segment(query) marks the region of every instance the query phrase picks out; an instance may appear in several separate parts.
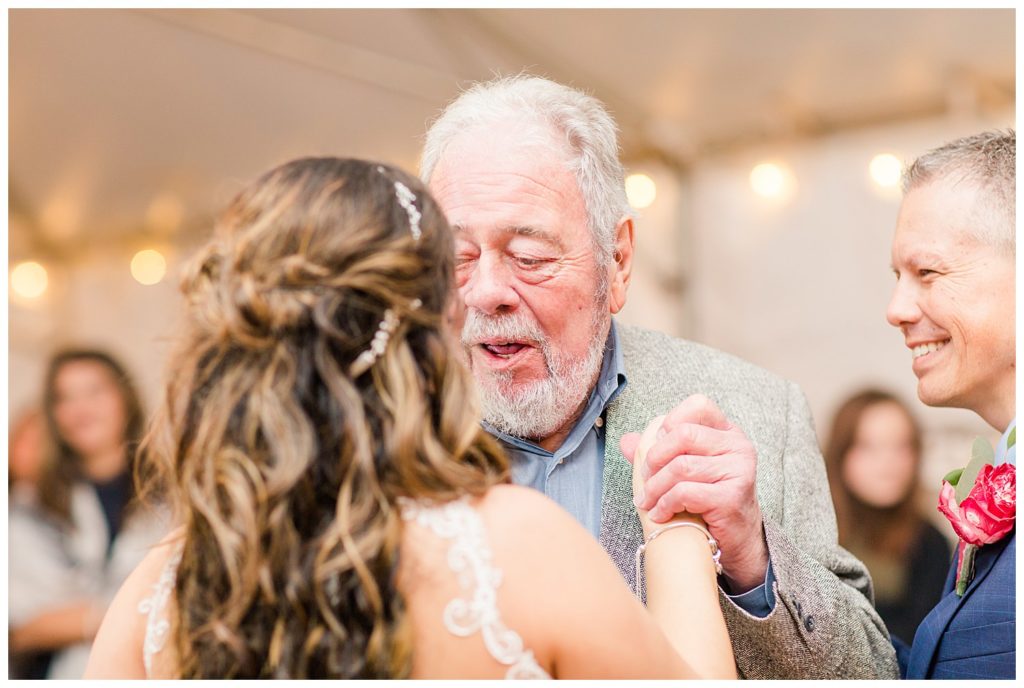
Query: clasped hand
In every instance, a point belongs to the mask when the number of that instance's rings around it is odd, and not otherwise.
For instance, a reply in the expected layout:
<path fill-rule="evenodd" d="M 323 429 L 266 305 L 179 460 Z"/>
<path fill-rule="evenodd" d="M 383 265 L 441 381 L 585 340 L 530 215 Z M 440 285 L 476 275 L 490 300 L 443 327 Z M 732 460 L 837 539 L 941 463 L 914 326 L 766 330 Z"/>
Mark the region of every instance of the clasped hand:
<path fill-rule="evenodd" d="M 731 423 L 711 400 L 701 395 L 692 395 L 666 414 L 651 421 L 643 433 L 630 433 L 623 436 L 621 446 L 624 456 L 633 464 L 635 502 L 646 532 L 682 513 L 700 515 L 722 548 L 721 561 L 730 592 L 743 593 L 763 583 L 768 564 L 768 554 L 760 508 L 756 495 L 756 450 L 742 431 Z M 641 443 L 646 451 L 638 465 L 634 460 Z"/>

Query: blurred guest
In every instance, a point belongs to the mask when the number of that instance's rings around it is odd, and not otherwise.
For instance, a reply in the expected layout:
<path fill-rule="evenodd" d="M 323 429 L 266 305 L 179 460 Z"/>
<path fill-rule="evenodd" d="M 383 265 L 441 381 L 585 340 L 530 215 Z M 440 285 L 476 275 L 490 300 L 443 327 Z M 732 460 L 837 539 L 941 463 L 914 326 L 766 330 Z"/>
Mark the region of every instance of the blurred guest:
<path fill-rule="evenodd" d="M 846 400 L 836 414 L 824 452 L 837 516 L 840 544 L 867 565 L 874 582 L 876 608 L 892 635 L 911 641 L 920 622 L 940 598 L 951 555 L 950 546 L 940 531 L 928 522 L 916 505 L 921 454 L 921 434 L 918 424 L 904 404 L 891 394 L 878 390 L 866 390 Z"/>
<path fill-rule="evenodd" d="M 30 505 L 35 498 L 36 488 L 45 452 L 45 418 L 41 409 L 33 407 L 23 411 L 14 418 L 10 425 L 8 441 L 8 495 L 10 508 L 17 504 Z M 49 657 L 47 653 L 22 653 L 9 655 L 9 678 L 44 678 Z"/>
<path fill-rule="evenodd" d="M 51 450 L 39 477 L 37 499 L 12 504 L 9 525 L 9 598 L 10 650 L 20 657 L 50 655 L 49 661 L 34 664 L 34 677 L 81 678 L 89 648 L 107 604 L 125 578 L 164 532 L 156 513 L 134 508 L 133 452 L 143 430 L 144 419 L 138 396 L 124 368 L 105 352 L 73 349 L 56 355 L 50 363 L 45 384 L 44 412 Z"/>

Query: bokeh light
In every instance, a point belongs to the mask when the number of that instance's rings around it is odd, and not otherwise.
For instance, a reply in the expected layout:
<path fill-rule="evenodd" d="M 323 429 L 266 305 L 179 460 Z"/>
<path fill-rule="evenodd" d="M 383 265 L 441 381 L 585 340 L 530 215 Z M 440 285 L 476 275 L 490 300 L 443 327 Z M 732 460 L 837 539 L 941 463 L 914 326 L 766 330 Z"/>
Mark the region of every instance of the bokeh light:
<path fill-rule="evenodd" d="M 648 175 L 641 173 L 635 173 L 627 176 L 625 183 L 625 187 L 628 200 L 631 206 L 636 209 L 643 209 L 651 206 L 656 198 L 657 193 L 656 184 Z"/>
<path fill-rule="evenodd" d="M 159 251 L 152 249 L 145 249 L 136 253 L 131 261 L 130 268 L 132 276 L 142 285 L 153 285 L 159 283 L 165 276 L 167 267 L 165 258 Z"/>
<path fill-rule="evenodd" d="M 27 261 L 19 264 L 11 271 L 10 278 L 11 288 L 17 295 L 27 299 L 34 299 L 43 295 L 48 287 L 48 275 L 44 266 L 37 262 Z"/>
<path fill-rule="evenodd" d="M 899 158 L 892 154 L 888 153 L 883 153 L 875 156 L 871 161 L 869 167 L 869 172 L 871 177 L 875 183 L 884 188 L 891 188 L 899 185 L 903 171 L 903 165 Z"/>
<path fill-rule="evenodd" d="M 778 164 L 769 162 L 757 164 L 752 170 L 749 179 L 751 187 L 755 193 L 762 197 L 770 199 L 779 199 L 787 195 L 793 185 L 792 176 L 785 168 Z"/>

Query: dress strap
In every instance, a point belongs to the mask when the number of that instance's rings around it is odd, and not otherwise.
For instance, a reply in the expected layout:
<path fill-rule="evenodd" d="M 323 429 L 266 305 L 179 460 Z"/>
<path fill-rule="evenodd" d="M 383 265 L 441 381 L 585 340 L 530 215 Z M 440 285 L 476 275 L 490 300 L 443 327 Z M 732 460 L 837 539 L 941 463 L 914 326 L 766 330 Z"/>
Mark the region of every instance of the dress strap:
<path fill-rule="evenodd" d="M 495 660 L 509 667 L 506 679 L 545 679 L 550 677 L 537 663 L 531 651 L 526 649 L 520 635 L 503 624 L 497 606 L 497 591 L 502 579 L 502 570 L 492 565 L 492 553 L 487 543 L 483 520 L 464 497 L 439 505 L 427 502 L 400 499 L 403 520 L 414 522 L 429 529 L 440 538 L 452 541 L 447 556 L 448 565 L 457 575 L 461 587 L 469 595 L 452 600 L 445 608 L 442 619 L 447 630 L 457 636 L 467 637 L 479 631 L 488 652 Z"/>
<path fill-rule="evenodd" d="M 164 648 L 170 631 L 170 624 L 166 612 L 167 602 L 174 588 L 177 570 L 183 555 L 183 545 L 180 543 L 164 565 L 158 579 L 152 586 L 152 594 L 138 602 L 138 612 L 147 616 L 143 647 L 143 660 L 147 676 L 151 674 L 154 655 Z"/>

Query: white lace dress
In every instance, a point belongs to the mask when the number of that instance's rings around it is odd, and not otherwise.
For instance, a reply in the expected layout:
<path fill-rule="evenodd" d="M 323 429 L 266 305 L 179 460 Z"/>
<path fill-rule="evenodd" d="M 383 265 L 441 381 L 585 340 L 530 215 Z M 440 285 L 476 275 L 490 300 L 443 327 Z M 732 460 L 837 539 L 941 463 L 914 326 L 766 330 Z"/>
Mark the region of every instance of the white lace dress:
<path fill-rule="evenodd" d="M 447 555 L 448 565 L 457 576 L 465 595 L 449 602 L 444 611 L 442 621 L 448 631 L 459 637 L 467 637 L 479 632 L 489 654 L 498 662 L 508 667 L 505 679 L 547 679 L 551 678 L 536 661 L 531 651 L 525 648 L 521 636 L 503 623 L 497 605 L 497 591 L 502 579 L 502 571 L 494 565 L 483 522 L 476 510 L 464 498 L 439 505 L 402 499 L 401 506 L 403 519 L 416 522 L 450 543 Z M 139 603 L 138 611 L 147 616 L 143 655 L 147 675 L 151 674 L 154 656 L 165 647 L 170 627 L 166 614 L 167 602 L 172 592 L 181 553 L 180 548 L 167 562 L 150 595 Z"/>

